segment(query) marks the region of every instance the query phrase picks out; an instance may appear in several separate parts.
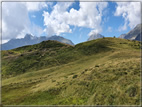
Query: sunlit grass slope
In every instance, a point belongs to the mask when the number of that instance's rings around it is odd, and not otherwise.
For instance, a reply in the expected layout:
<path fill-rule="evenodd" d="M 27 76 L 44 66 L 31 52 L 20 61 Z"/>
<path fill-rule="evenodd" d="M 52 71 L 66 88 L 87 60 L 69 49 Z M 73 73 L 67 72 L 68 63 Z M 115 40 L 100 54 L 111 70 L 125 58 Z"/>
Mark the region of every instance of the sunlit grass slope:
<path fill-rule="evenodd" d="M 46 41 L 39 44 L 19 48 L 7 51 L 2 51 L 2 103 L 5 105 L 139 105 L 140 103 L 140 42 L 121 39 L 115 38 L 103 38 L 78 44 L 74 46 L 64 44 L 54 41 Z"/>

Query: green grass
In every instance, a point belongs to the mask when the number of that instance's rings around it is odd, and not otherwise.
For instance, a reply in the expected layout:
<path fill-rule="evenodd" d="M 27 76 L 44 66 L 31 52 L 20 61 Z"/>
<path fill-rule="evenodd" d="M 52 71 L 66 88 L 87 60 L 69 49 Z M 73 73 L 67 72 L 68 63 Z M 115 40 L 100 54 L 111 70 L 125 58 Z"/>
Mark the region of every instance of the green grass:
<path fill-rule="evenodd" d="M 131 41 L 122 39 L 114 38 L 104 38 L 82 43 L 74 46 L 74 47 L 57 42 L 51 41 L 44 42 L 40 44 L 18 48 L 13 50 L 6 51 L 2 51 L 2 101 L 3 105 L 139 105 L 140 103 L 140 42 L 136 41 Z M 15 67 L 18 63 L 20 65 Z M 37 60 L 39 62 L 33 62 Z M 21 70 L 25 70 L 24 72 Z M 46 45 L 51 44 L 48 46 Z"/>

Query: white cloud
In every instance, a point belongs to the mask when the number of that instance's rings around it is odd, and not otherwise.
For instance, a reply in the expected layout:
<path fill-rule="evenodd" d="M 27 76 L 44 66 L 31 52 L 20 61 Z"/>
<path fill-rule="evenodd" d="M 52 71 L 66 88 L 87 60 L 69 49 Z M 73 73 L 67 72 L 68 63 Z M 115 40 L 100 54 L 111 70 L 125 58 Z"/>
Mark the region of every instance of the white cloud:
<path fill-rule="evenodd" d="M 3 44 L 9 41 L 7 40 L 2 40 L 0 43 L 1 44 Z"/>
<path fill-rule="evenodd" d="M 72 8 L 70 11 L 70 13 L 66 14 L 66 16 L 68 15 L 69 17 L 68 24 L 77 26 L 81 27 L 85 27 L 93 29 L 91 32 L 100 33 L 102 30 L 101 26 L 102 18 L 102 13 L 105 7 L 106 9 L 107 5 L 107 2 L 80 2 L 80 9 L 78 11 Z"/>
<path fill-rule="evenodd" d="M 43 30 L 45 29 L 43 29 L 39 26 L 33 23 L 31 26 L 30 30 L 33 35 L 36 36 L 41 36 L 41 35 L 44 31 Z"/>
<path fill-rule="evenodd" d="M 18 35 L 25 29 L 30 25 L 30 21 L 29 20 L 26 6 L 19 2 L 2 2 L 2 39 L 6 41 L 7 40 L 14 38 Z"/>
<path fill-rule="evenodd" d="M 48 14 L 50 13 L 44 11 L 43 15 L 44 17 L 44 24 L 47 28 L 43 31 L 47 32 L 48 36 L 55 35 L 55 34 L 58 35 L 65 32 L 72 32 L 69 26 L 66 22 L 65 16 L 63 15 L 66 11 L 68 7 L 72 5 L 73 2 L 58 2 L 53 8 L 53 10 L 51 14 Z"/>
<path fill-rule="evenodd" d="M 53 8 L 53 10 L 50 15 L 48 12 L 44 12 L 43 14 L 44 18 L 44 23 L 47 28 L 46 30 L 49 36 L 53 34 L 55 34 L 59 35 L 60 33 L 67 32 L 71 32 L 70 26 L 68 25 L 72 25 L 80 27 L 85 27 L 90 28 L 94 31 L 96 32 L 98 31 L 100 32 L 102 30 L 101 27 L 102 16 L 104 8 L 106 8 L 108 3 L 106 2 L 80 2 L 80 9 L 78 10 L 73 9 L 73 8 L 68 11 L 66 10 L 74 3 L 72 2 L 58 2 Z"/>
<path fill-rule="evenodd" d="M 101 29 L 94 29 L 96 30 L 93 30 L 87 35 L 90 36 L 94 34 L 97 34 L 101 32 Z"/>
<path fill-rule="evenodd" d="M 119 26 L 118 31 L 121 31 L 119 32 L 127 30 L 128 23 L 127 25 L 127 23 L 129 22 L 125 21 L 124 25 Z"/>
<path fill-rule="evenodd" d="M 128 26 L 131 28 L 133 28 L 138 24 L 141 22 L 141 11 L 140 2 L 117 2 L 117 5 L 116 10 L 114 14 L 116 16 L 122 16 L 124 19 L 125 20 L 124 25 L 119 27 L 119 31 L 121 31 L 126 30 Z"/>
<path fill-rule="evenodd" d="M 44 2 L 23 2 L 26 6 L 28 11 L 37 11 L 43 8 L 48 8 L 48 5 Z"/>
<path fill-rule="evenodd" d="M 39 26 L 32 24 L 31 24 L 28 14 L 29 11 L 37 11 L 42 8 L 47 8 L 47 4 L 43 2 L 2 2 L 2 41 L 5 42 L 13 38 L 22 38 L 24 37 L 26 33 L 31 33 L 37 35 L 41 34 L 43 32 L 41 28 Z"/>

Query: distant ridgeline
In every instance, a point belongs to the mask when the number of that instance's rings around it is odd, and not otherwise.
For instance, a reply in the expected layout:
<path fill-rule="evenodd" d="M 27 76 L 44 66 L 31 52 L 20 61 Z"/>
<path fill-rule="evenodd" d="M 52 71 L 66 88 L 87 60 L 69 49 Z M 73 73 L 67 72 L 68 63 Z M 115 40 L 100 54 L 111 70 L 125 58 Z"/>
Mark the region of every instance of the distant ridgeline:
<path fill-rule="evenodd" d="M 12 39 L 6 43 L 2 44 L 2 50 L 8 50 L 24 46 L 29 45 L 37 44 L 43 41 L 52 40 L 59 41 L 59 42 L 71 45 L 74 45 L 74 43 L 70 40 L 64 38 L 60 36 L 53 36 L 49 37 L 43 36 L 39 37 L 33 36 L 30 34 L 26 34 L 24 38 L 18 39 Z M 127 39 L 132 40 L 142 41 L 141 37 L 142 33 L 142 32 L 141 28 L 142 24 L 138 24 L 134 29 L 130 30 L 127 34 L 123 34 L 118 37 L 119 38 Z M 100 34 L 92 34 L 88 39 L 87 41 L 93 40 L 101 38 L 105 37 L 104 36 Z"/>
<path fill-rule="evenodd" d="M 120 38 L 132 40 L 142 41 L 141 37 L 142 33 L 142 27 L 141 29 L 142 25 L 142 24 L 138 24 L 134 29 L 130 30 L 127 34 L 123 34 L 118 37 Z"/>
<path fill-rule="evenodd" d="M 141 28 L 142 24 L 138 24 L 134 29 L 130 30 L 127 34 L 123 34 L 118 37 L 119 38 L 133 40 L 142 41 L 141 37 L 142 33 L 142 32 Z M 105 37 L 103 35 L 99 34 L 92 34 L 88 39 L 88 41 L 97 39 Z"/>
<path fill-rule="evenodd" d="M 88 41 L 97 39 L 105 37 L 103 35 L 99 34 L 92 34 L 88 39 Z"/>
<path fill-rule="evenodd" d="M 60 36 L 55 36 L 47 37 L 43 36 L 39 37 L 33 36 L 30 34 L 26 34 L 24 38 L 18 39 L 12 39 L 6 43 L 2 44 L 2 50 L 8 50 L 24 46 L 29 45 L 37 44 L 43 41 L 52 40 L 59 41 L 59 42 L 71 45 L 74 45 L 72 41 L 64 38 Z"/>

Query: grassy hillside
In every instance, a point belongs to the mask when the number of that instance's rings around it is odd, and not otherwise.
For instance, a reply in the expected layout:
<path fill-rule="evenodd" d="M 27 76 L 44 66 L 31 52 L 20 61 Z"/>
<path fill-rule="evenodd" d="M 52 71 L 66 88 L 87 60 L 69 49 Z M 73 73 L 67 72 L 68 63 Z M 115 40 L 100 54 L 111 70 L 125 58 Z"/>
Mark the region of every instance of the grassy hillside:
<path fill-rule="evenodd" d="M 38 44 L 30 46 L 27 46 L 7 51 L 2 51 L 2 103 L 5 105 L 139 105 L 140 103 L 140 42 L 121 39 L 115 38 L 103 38 L 82 43 L 72 46 L 64 44 L 54 41 L 48 41 Z"/>

